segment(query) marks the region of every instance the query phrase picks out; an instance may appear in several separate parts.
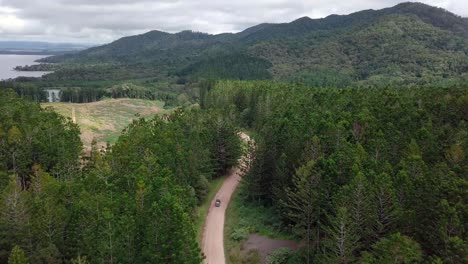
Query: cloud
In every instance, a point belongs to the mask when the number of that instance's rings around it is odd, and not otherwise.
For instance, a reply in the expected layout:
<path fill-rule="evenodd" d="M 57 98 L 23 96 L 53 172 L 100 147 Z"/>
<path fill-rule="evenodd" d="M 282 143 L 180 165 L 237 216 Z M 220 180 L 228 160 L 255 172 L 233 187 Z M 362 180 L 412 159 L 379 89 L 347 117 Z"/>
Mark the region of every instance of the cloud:
<path fill-rule="evenodd" d="M 111 41 L 123 36 L 137 34 L 156 29 L 169 32 L 176 32 L 188 29 L 210 33 L 237 32 L 254 25 L 265 22 L 275 23 L 288 22 L 303 16 L 318 18 L 333 14 L 347 14 L 365 9 L 378 9 L 392 6 L 402 1 L 396 0 L 349 0 L 345 2 L 340 0 L 304 0 L 300 1 L 288 0 L 228 0 L 88 0 L 43 0 L 39 1 L 23 0 L 0 0 L 0 39 L 19 40 L 19 39 L 102 43 Z M 461 16 L 468 16 L 468 1 L 450 0 L 423 0 L 428 4 L 445 8 Z"/>

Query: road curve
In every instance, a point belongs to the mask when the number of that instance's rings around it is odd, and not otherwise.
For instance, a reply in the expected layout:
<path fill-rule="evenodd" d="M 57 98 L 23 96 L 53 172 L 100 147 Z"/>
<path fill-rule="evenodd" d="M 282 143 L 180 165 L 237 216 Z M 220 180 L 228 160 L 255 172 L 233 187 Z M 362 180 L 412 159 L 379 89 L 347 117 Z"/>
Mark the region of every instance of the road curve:
<path fill-rule="evenodd" d="M 230 201 L 231 197 L 239 183 L 241 178 L 241 171 L 239 167 L 231 169 L 228 176 L 212 201 L 207 215 L 205 221 L 202 239 L 202 247 L 205 257 L 204 264 L 225 264 L 224 243 L 224 231 L 225 213 Z M 246 134 L 240 133 L 241 138 L 249 142 L 250 138 Z M 215 207 L 214 204 L 216 199 L 220 199 L 221 203 L 220 207 Z"/>

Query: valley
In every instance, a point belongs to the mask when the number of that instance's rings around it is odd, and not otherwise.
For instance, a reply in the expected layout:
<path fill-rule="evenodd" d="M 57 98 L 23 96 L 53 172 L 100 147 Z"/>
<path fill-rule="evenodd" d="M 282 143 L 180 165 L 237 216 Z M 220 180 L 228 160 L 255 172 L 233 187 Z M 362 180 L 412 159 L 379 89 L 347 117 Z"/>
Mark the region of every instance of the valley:
<path fill-rule="evenodd" d="M 231 4 L 196 2 L 204 12 L 215 6 L 217 13 L 183 13 L 184 1 L 140 5 L 140 0 L 81 4 L 50 0 L 54 8 L 34 18 L 46 24 L 61 14 L 54 9 L 67 6 L 65 13 L 78 11 L 57 26 L 53 22 L 43 34 L 20 18 L 23 1 L 14 2 L 15 8 L 0 3 L 0 19 L 4 13 L 17 28 L 9 32 L 0 21 L 0 31 L 10 35 L 28 28 L 20 38 L 32 41 L 0 41 L 0 53 L 21 50 L 26 54 L 30 49 L 53 56 L 1 55 L 0 84 L 0 263 L 17 264 L 141 264 L 207 264 L 345 264 L 468 263 L 468 248 L 466 188 L 468 179 L 468 18 L 442 8 L 451 0 L 434 6 L 406 1 L 390 7 L 370 2 L 351 3 L 358 11 L 343 4 L 313 3 L 325 9 L 305 10 L 306 0 Z M 279 20 L 261 22 L 250 10 Z M 37 42 L 38 36 L 48 40 L 61 33 L 57 42 Z M 13 67 L 23 71 L 10 74 Z M 198 32 L 201 27 L 211 33 Z M 336 15 L 329 10 L 342 10 Z M 273 9 L 257 9 L 266 5 Z"/>

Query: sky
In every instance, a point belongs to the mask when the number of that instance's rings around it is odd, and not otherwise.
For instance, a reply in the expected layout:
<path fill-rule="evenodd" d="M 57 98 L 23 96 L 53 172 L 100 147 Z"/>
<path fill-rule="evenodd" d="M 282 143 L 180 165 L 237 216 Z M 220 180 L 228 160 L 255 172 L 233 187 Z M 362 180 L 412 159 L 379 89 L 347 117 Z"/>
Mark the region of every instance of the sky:
<path fill-rule="evenodd" d="M 333 14 L 347 14 L 366 9 L 379 9 L 392 6 L 404 1 L 392 0 L 274 0 L 0 0 L 0 40 L 20 40 L 101 44 L 110 42 L 124 36 L 139 34 L 152 30 L 159 30 L 173 33 L 185 30 L 199 31 L 213 34 L 227 32 L 238 32 L 255 25 L 266 22 L 273 23 L 289 22 L 301 17 L 321 18 Z M 460 16 L 468 17 L 468 0 L 421 0 L 420 2 L 435 6 L 444 8 Z"/>

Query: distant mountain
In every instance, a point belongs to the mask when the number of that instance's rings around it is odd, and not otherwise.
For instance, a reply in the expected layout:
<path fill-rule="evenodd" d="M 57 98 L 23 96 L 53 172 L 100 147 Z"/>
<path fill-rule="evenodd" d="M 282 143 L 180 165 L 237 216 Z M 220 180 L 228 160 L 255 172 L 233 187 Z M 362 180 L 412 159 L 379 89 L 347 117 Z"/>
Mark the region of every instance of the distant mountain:
<path fill-rule="evenodd" d="M 171 64 L 189 61 L 187 57 L 193 56 L 210 47 L 216 42 L 216 38 L 211 35 L 203 33 L 197 33 L 189 31 L 185 31 L 175 34 L 166 33 L 154 30 L 141 35 L 125 37 L 106 45 L 92 48 L 83 51 L 75 55 L 51 57 L 50 61 L 60 61 L 67 60 L 79 62 L 94 62 L 134 63 L 153 62 L 157 61 Z"/>
<path fill-rule="evenodd" d="M 19 53 L 24 54 L 60 54 L 79 51 L 87 49 L 93 45 L 87 44 L 59 43 L 42 42 L 24 41 L 0 41 L 0 53 L 17 54 Z"/>
<path fill-rule="evenodd" d="M 126 37 L 105 45 L 88 49 L 74 54 L 45 58 L 45 62 L 57 62 L 91 64 L 104 63 L 134 68 L 149 67 L 188 79 L 211 78 L 246 79 L 265 79 L 270 78 L 303 82 L 318 86 L 345 86 L 351 83 L 370 84 L 401 84 L 424 83 L 454 79 L 468 80 L 468 20 L 442 9 L 419 3 L 402 3 L 390 8 L 378 10 L 366 10 L 348 15 L 331 15 L 322 19 L 301 18 L 289 23 L 275 24 L 260 24 L 235 34 L 228 33 L 215 35 L 188 31 L 173 34 L 157 31 L 152 31 L 141 35 Z"/>

